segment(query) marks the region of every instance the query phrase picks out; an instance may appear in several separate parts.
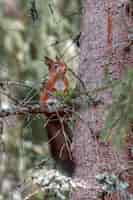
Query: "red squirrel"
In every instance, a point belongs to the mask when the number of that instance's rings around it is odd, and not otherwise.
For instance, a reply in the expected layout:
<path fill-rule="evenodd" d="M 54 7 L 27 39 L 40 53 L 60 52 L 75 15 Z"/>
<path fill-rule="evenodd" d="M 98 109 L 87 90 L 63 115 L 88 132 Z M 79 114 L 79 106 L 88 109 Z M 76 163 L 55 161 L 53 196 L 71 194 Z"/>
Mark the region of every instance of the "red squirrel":
<path fill-rule="evenodd" d="M 49 145 L 52 156 L 70 176 L 73 172 L 74 170 L 74 162 L 72 157 L 71 148 L 71 132 L 66 121 L 61 119 L 65 119 L 65 112 L 61 111 L 50 111 L 50 105 L 52 108 L 52 104 L 56 104 L 57 100 L 58 101 L 54 94 L 55 92 L 59 92 L 63 94 L 64 96 L 67 92 L 68 88 L 68 81 L 66 75 L 67 67 L 64 62 L 61 62 L 59 58 L 56 57 L 56 60 L 53 60 L 47 57 L 45 57 L 45 63 L 48 67 L 48 79 L 44 86 L 43 87 L 40 96 L 40 106 L 48 106 L 49 110 L 44 113 L 46 118 L 48 118 L 48 122 L 46 126 L 48 137 Z"/>

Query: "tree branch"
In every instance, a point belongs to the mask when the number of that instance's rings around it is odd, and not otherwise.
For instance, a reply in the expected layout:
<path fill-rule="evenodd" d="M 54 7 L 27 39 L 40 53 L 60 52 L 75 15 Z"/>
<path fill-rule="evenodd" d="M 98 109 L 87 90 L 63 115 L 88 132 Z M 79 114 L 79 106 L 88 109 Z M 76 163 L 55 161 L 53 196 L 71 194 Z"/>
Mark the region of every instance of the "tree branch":
<path fill-rule="evenodd" d="M 37 115 L 38 114 L 42 114 L 47 112 L 49 113 L 56 112 L 57 108 L 58 110 L 58 112 L 63 111 L 63 112 L 67 112 L 70 108 L 64 107 L 56 107 L 58 106 L 53 107 L 52 111 L 48 109 L 48 107 L 47 106 L 43 106 L 43 107 L 38 104 L 31 105 L 29 104 L 27 105 L 15 106 L 12 108 L 4 109 L 0 109 L 0 118 L 2 118 L 15 115 L 20 115 L 33 114 Z"/>

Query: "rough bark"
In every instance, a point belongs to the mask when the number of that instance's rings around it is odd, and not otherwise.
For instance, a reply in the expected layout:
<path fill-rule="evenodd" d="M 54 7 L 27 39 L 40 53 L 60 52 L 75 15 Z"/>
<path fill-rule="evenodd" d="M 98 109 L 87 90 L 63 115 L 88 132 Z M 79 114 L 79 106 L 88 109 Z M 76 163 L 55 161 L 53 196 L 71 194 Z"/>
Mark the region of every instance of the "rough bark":
<path fill-rule="evenodd" d="M 81 29 L 82 33 L 81 40 L 81 51 L 80 60 L 79 75 L 81 79 L 89 90 L 92 90 L 103 85 L 104 77 L 104 66 L 108 65 L 108 69 L 111 74 L 111 79 L 120 79 L 124 71 L 125 67 L 131 65 L 133 58 L 131 57 L 131 53 L 126 54 L 124 51 L 124 48 L 127 43 L 127 30 L 125 24 L 123 20 L 122 9 L 122 1 L 118 0 L 86 0 L 83 5 L 84 9 L 83 16 L 81 22 Z M 92 106 L 87 109 L 81 109 L 80 113 L 84 121 L 79 121 L 75 131 L 74 140 L 74 155 L 76 162 L 77 166 L 75 176 L 86 182 L 88 186 L 88 189 L 82 189 L 77 191 L 72 194 L 72 200 L 82 200 L 97 199 L 97 192 L 99 188 L 96 182 L 95 177 L 97 173 L 106 171 L 109 172 L 115 172 L 125 167 L 125 161 L 127 158 L 126 154 L 122 152 L 117 153 L 109 143 L 106 144 L 96 139 L 95 136 L 98 135 L 104 123 L 105 113 L 104 113 L 108 106 L 112 103 L 111 90 L 107 89 L 98 94 L 98 98 L 104 100 L 104 105 L 100 104 L 96 106 Z M 118 195 L 113 197 L 113 200 L 119 199 Z"/>

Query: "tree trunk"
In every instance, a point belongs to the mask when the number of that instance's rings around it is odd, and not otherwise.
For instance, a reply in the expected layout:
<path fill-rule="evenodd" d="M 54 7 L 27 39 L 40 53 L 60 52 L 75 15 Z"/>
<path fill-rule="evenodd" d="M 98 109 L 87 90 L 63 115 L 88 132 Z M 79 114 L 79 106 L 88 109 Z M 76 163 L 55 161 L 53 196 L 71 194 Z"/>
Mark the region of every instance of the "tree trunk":
<path fill-rule="evenodd" d="M 127 29 L 124 22 L 123 17 L 123 9 L 122 1 L 118 0 L 85 0 L 83 7 L 84 7 L 83 16 L 81 20 L 81 29 L 82 33 L 81 40 L 81 51 L 80 60 L 79 75 L 81 79 L 85 84 L 88 90 L 93 90 L 100 87 L 104 84 L 105 78 L 104 74 L 105 67 L 108 67 L 108 71 L 110 75 L 111 80 L 121 79 L 125 66 L 130 66 L 133 60 L 131 56 L 131 52 L 125 53 L 123 48 L 128 44 L 127 35 Z M 97 137 L 101 130 L 103 126 L 105 117 L 105 110 L 107 110 L 107 107 L 111 105 L 112 99 L 111 89 L 108 89 L 98 93 L 98 99 L 101 99 L 105 104 L 91 105 L 86 109 L 81 108 L 80 112 L 81 116 L 84 121 L 79 121 L 75 131 L 74 138 L 74 152 L 73 152 L 75 159 L 77 168 L 76 169 L 75 176 L 83 180 L 87 183 L 87 189 L 78 190 L 72 194 L 72 200 L 82 200 L 97 199 L 97 192 L 99 191 L 99 187 L 97 183 L 95 178 L 96 174 L 107 171 L 108 172 L 112 172 L 114 173 L 125 167 L 126 162 L 125 161 L 127 158 L 126 153 L 122 152 L 116 153 L 111 144 L 101 142 Z M 121 198 L 116 195 L 113 198 L 113 200 Z"/>

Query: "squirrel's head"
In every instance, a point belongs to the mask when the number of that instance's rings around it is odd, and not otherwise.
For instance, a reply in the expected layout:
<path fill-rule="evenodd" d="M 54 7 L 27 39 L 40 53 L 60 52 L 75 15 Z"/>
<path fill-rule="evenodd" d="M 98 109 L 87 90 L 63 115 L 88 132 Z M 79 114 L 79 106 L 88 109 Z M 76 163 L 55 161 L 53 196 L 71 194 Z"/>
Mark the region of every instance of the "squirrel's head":
<path fill-rule="evenodd" d="M 51 58 L 45 56 L 45 64 L 48 65 L 48 70 L 50 74 L 63 75 L 66 73 L 67 69 L 67 67 L 64 62 L 63 62 L 57 57 L 56 56 L 56 60 L 52 60 Z"/>

